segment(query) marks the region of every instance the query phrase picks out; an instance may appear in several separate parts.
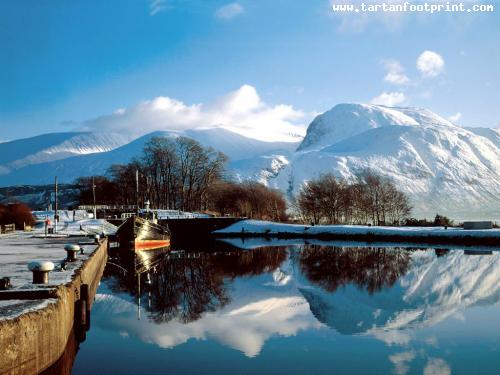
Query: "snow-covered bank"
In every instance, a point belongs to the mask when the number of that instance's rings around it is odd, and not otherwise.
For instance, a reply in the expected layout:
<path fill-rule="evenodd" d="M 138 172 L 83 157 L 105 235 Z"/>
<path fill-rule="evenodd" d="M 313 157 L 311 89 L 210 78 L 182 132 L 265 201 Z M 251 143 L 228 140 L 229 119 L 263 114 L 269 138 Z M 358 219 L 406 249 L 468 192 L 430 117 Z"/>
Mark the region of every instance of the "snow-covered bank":
<path fill-rule="evenodd" d="M 340 225 L 318 225 L 312 226 L 306 225 L 277 223 L 254 220 L 243 220 L 223 229 L 213 232 L 219 236 L 247 236 L 292 237 L 342 239 L 354 239 L 372 241 L 377 241 L 427 242 L 431 243 L 438 242 L 447 243 L 476 244 L 500 246 L 500 229 L 482 230 L 464 230 L 460 228 L 426 227 L 387 227 Z"/>
<path fill-rule="evenodd" d="M 57 232 L 59 236 L 82 236 L 105 233 L 105 235 L 114 234 L 118 230 L 116 226 L 108 222 L 104 219 L 93 219 L 89 218 L 86 212 L 82 210 L 76 210 L 74 215 L 72 210 L 58 210 L 59 220 L 57 228 Z M 34 237 L 45 236 L 44 222 L 45 218 L 50 220 L 49 228 L 54 228 L 55 216 L 55 211 L 34 211 L 33 214 L 37 222 L 36 228 L 33 233 Z"/>

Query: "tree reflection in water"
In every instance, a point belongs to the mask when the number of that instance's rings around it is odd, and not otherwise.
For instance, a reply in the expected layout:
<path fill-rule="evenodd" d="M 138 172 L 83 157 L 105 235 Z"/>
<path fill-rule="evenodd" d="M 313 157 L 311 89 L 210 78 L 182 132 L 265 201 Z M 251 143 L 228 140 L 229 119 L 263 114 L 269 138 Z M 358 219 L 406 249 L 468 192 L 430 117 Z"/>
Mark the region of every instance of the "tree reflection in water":
<path fill-rule="evenodd" d="M 407 249 L 399 248 L 377 248 L 355 247 L 327 247 L 315 245 L 306 245 L 300 253 L 299 260 L 301 272 L 313 283 L 318 285 L 329 292 L 334 292 L 340 287 L 353 283 L 371 294 L 384 288 L 392 286 L 402 276 L 407 272 L 410 264 L 411 254 Z"/>
<path fill-rule="evenodd" d="M 162 255 L 159 261 L 151 262 L 155 266 L 139 276 L 141 281 L 141 305 L 144 306 L 150 318 L 157 323 L 165 323 L 175 318 L 184 323 L 192 322 L 200 318 L 203 313 L 216 310 L 225 306 L 230 300 L 226 287 L 228 281 L 241 276 L 254 276 L 275 270 L 287 257 L 287 251 L 285 247 L 270 247 L 246 251 L 218 252 L 214 253 L 206 252 L 196 253 L 188 252 L 177 255 L 167 253 Z M 113 291 L 126 291 L 136 298 L 139 291 L 137 277 L 127 273 L 121 272 L 119 268 L 109 267 L 107 272 L 114 276 L 110 286 Z"/>

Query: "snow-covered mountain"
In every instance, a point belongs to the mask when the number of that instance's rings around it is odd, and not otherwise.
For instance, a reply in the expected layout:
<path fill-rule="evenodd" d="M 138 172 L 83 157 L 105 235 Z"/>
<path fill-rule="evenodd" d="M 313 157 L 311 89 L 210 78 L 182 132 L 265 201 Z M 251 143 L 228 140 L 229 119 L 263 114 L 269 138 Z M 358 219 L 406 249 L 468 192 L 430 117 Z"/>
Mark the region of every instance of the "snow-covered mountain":
<path fill-rule="evenodd" d="M 288 164 L 272 183 L 285 191 L 292 188 L 295 193 L 303 183 L 328 171 L 346 179 L 351 179 L 366 168 L 392 179 L 400 189 L 409 195 L 414 206 L 414 216 L 430 216 L 438 212 L 457 218 L 500 217 L 500 149 L 498 145 L 498 129 L 467 129 L 457 126 L 427 110 L 411 108 L 390 108 L 382 106 L 354 104 L 342 104 L 319 116 L 309 126 L 306 136 Z"/>
<path fill-rule="evenodd" d="M 364 170 L 369 169 L 392 179 L 401 190 L 408 194 L 414 207 L 413 215 L 431 217 L 438 212 L 457 219 L 480 218 L 500 219 L 500 130 L 488 128 L 462 128 L 425 109 L 409 108 L 391 108 L 383 106 L 356 104 L 340 104 L 316 117 L 309 126 L 305 137 L 300 144 L 289 142 L 266 142 L 241 135 L 220 127 L 191 130 L 154 132 L 133 140 L 128 135 L 96 133 L 70 133 L 50 134 L 0 144 L 0 186 L 50 183 L 56 173 L 62 182 L 70 182 L 82 175 L 103 174 L 112 163 L 124 163 L 140 154 L 145 143 L 153 136 L 188 136 L 229 156 L 229 175 L 237 180 L 255 180 L 296 195 L 303 183 L 328 171 L 342 178 L 351 179 Z"/>
<path fill-rule="evenodd" d="M 130 142 L 133 138 L 125 134 L 117 133 L 110 133 L 69 132 L 65 133 L 54 133 L 46 134 L 29 138 L 0 143 L 0 174 L 5 175 L 11 172 L 28 166 L 60 160 L 75 156 L 106 152 L 124 145 Z"/>
<path fill-rule="evenodd" d="M 6 150 L 17 147 L 21 150 L 20 154 L 1 161 L 5 163 L 4 173 L 0 175 L 0 186 L 4 186 L 24 184 L 47 184 L 52 182 L 54 175 L 58 176 L 59 181 L 70 183 L 80 176 L 99 175 L 104 174 L 109 166 L 113 164 L 127 163 L 135 157 L 140 155 L 146 143 L 153 137 L 177 137 L 183 135 L 196 140 L 205 146 L 209 146 L 226 154 L 230 159 L 230 170 L 233 171 L 232 164 L 238 165 L 239 161 L 252 160 L 258 160 L 258 167 L 231 174 L 237 179 L 241 180 L 251 178 L 262 170 L 274 170 L 276 158 L 282 162 L 293 153 L 299 143 L 281 142 L 266 142 L 246 137 L 221 128 L 213 128 L 200 130 L 153 132 L 128 142 L 117 143 L 124 140 L 125 136 L 117 136 L 115 147 L 111 147 L 106 138 L 102 137 L 102 143 L 98 142 L 99 133 L 65 133 L 60 137 L 62 142 L 57 143 L 60 139 L 52 135 L 46 135 L 50 142 L 38 148 L 34 148 L 33 144 L 37 144 L 38 137 L 0 144 L 0 151 Z M 79 138 L 85 141 L 93 137 L 97 141 L 90 147 L 90 142 L 82 143 L 80 149 L 77 142 L 71 149 L 68 145 Z M 95 152 L 83 152 L 92 148 Z M 41 153 L 46 157 L 38 157 Z M 23 164 L 22 161 L 32 160 Z M 266 155 L 275 155 L 270 158 Z M 16 144 L 21 141 L 25 143 Z"/>

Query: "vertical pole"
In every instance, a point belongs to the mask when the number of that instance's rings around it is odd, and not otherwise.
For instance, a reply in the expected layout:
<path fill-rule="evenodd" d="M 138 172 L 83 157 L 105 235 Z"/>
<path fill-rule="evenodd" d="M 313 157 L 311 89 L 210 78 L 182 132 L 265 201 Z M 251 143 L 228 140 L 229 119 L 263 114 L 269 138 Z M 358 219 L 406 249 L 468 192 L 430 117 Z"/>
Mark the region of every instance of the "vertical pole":
<path fill-rule="evenodd" d="M 139 212 L 139 172 L 137 168 L 136 171 L 136 206 L 136 213 L 138 216 Z"/>
<path fill-rule="evenodd" d="M 58 185 L 57 176 L 55 176 L 54 184 L 55 196 L 54 202 L 55 206 L 54 227 L 54 233 L 57 233 L 58 215 Z"/>
<path fill-rule="evenodd" d="M 95 186 L 96 188 L 94 176 L 92 176 L 92 183 L 93 201 L 93 209 L 94 219 L 97 219 L 96 200 L 95 188 Z"/>

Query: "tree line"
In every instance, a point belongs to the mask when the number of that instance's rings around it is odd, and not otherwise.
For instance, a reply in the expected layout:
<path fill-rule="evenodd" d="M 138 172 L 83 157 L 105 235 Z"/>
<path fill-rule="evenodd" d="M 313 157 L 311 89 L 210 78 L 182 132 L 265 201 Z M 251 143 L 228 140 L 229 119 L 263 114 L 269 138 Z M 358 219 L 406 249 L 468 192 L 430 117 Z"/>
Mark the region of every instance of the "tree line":
<path fill-rule="evenodd" d="M 248 182 L 238 183 L 226 178 L 225 168 L 228 158 L 222 153 L 186 137 L 169 138 L 165 137 L 155 137 L 146 143 L 141 155 L 128 163 L 112 165 L 107 171 L 105 176 L 87 177 L 80 178 L 75 182 L 80 191 L 80 204 L 93 204 L 92 180 L 94 181 L 96 201 L 101 204 L 138 205 L 143 208 L 148 199 L 151 208 L 209 212 L 219 215 L 227 215 L 278 221 L 287 221 L 287 203 L 282 193 L 256 182 Z M 411 209 L 408 198 L 396 188 L 393 182 L 370 171 L 363 171 L 351 182 L 338 178 L 331 174 L 326 174 L 304 184 L 292 203 L 302 220 L 308 222 L 337 224 L 341 223 L 364 224 L 370 223 L 374 225 L 394 224 L 399 225 L 409 216 Z"/>
<path fill-rule="evenodd" d="M 370 171 L 364 171 L 357 176 L 354 182 L 348 182 L 338 178 L 331 174 L 325 174 L 314 180 L 307 182 L 301 189 L 295 201 L 304 220 L 308 220 L 315 224 L 321 223 L 338 224 L 342 223 L 384 225 L 389 224 L 401 225 L 411 212 L 411 206 L 406 195 L 397 189 L 393 182 L 389 179 L 378 175 Z"/>
<path fill-rule="evenodd" d="M 225 175 L 225 165 L 228 159 L 223 153 L 204 147 L 195 140 L 185 137 L 179 137 L 174 139 L 163 137 L 153 137 L 145 146 L 141 155 L 129 163 L 112 165 L 107 171 L 105 176 L 81 177 L 75 182 L 80 191 L 79 198 L 80 204 L 93 204 L 92 180 L 94 181 L 96 201 L 101 204 L 138 205 L 143 208 L 148 199 L 152 208 L 210 212 L 221 215 L 230 215 L 272 220 L 286 220 L 286 201 L 281 193 L 256 182 L 239 183 L 228 181 Z"/>

